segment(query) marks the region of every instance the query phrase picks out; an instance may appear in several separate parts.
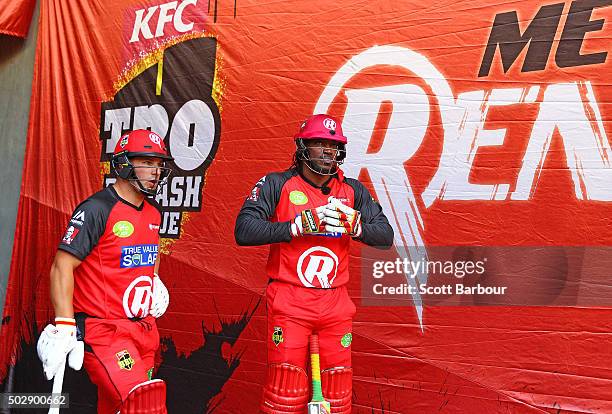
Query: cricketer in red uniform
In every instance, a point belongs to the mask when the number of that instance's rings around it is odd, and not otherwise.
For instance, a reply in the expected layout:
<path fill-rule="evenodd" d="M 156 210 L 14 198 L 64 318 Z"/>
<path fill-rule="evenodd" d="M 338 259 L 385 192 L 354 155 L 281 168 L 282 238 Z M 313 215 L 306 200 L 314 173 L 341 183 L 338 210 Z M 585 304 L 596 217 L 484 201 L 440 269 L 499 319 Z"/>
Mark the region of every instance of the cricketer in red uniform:
<path fill-rule="evenodd" d="M 56 315 L 55 324 L 46 327 L 38 343 L 38 350 L 48 379 L 52 378 L 67 356 L 70 366 L 78 370 L 83 363 L 91 380 L 98 388 L 98 413 L 130 413 L 134 403 L 142 405 L 146 401 L 144 413 L 159 414 L 165 413 L 165 384 L 160 380 L 152 380 L 155 353 L 159 346 L 159 336 L 155 320 L 166 311 L 169 293 L 157 275 L 160 216 L 159 208 L 147 196 L 154 195 L 167 178 L 169 171 L 164 162 L 172 159 L 167 153 L 163 139 L 155 133 L 138 129 L 121 137 L 114 152 L 112 165 L 118 177 L 116 183 L 94 194 L 78 205 L 72 215 L 60 244 L 51 272 L 51 296 Z"/>
<path fill-rule="evenodd" d="M 303 412 L 308 400 L 308 382 L 306 373 L 309 335 L 316 332 L 319 337 L 323 395 L 331 403 L 332 413 L 351 413 L 352 375 L 351 361 L 352 319 L 356 309 L 347 292 L 349 243 L 353 239 L 379 248 L 387 248 L 392 245 L 393 231 L 380 206 L 358 180 L 345 177 L 338 166 L 344 160 L 347 138 L 343 135 L 340 123 L 331 116 L 321 114 L 309 117 L 302 125 L 295 139 L 297 148 L 294 158 L 294 166 L 285 172 L 270 174 L 260 179 L 245 202 L 236 220 L 235 235 L 237 243 L 241 245 L 271 244 L 266 270 L 270 280 L 266 293 L 268 318 L 267 330 L 268 376 L 261 407 L 261 413 L 274 414 Z"/>

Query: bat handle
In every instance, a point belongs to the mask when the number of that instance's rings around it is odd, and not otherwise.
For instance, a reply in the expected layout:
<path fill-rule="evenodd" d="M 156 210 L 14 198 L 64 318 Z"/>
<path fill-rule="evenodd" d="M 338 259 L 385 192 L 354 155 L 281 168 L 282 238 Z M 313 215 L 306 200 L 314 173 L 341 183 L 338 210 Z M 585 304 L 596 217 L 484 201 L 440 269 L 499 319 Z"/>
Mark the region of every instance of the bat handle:
<path fill-rule="evenodd" d="M 311 362 L 312 379 L 313 391 L 313 396 L 312 401 L 325 401 L 322 394 L 321 383 L 320 365 L 319 352 L 319 342 L 318 335 L 312 334 L 309 339 Z"/>
<path fill-rule="evenodd" d="M 64 371 L 65 373 L 66 358 L 60 366 L 57 372 L 54 377 L 53 382 L 52 393 L 53 395 L 57 394 L 61 394 L 63 385 Z M 51 405 L 49 409 L 48 414 L 59 414 L 59 406 L 55 406 Z"/>

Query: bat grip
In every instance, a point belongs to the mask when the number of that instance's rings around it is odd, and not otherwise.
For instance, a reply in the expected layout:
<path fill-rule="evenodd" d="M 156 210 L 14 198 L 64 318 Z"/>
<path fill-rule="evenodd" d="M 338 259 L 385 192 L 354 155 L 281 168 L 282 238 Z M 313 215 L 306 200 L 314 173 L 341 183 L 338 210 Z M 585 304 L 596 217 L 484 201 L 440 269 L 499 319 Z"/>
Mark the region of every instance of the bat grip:
<path fill-rule="evenodd" d="M 309 339 L 311 362 L 313 393 L 312 401 L 325 401 L 322 394 L 321 381 L 320 367 L 319 354 L 319 344 L 318 335 L 311 335 Z"/>

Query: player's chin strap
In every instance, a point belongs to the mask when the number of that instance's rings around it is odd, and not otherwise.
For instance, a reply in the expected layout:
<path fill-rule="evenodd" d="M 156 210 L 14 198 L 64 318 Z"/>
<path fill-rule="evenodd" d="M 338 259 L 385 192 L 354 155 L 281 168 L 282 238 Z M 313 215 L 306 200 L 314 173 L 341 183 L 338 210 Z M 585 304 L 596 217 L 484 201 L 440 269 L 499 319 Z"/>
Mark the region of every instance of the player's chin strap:
<path fill-rule="evenodd" d="M 301 368 L 287 363 L 281 364 L 270 364 L 268 368 L 266 385 L 264 389 L 263 398 L 260 408 L 260 413 L 267 414 L 290 414 L 303 413 L 306 407 L 308 400 L 308 378 L 305 371 Z"/>
<path fill-rule="evenodd" d="M 343 148 L 345 147 L 336 149 L 336 154 L 334 158 L 335 162 L 331 170 L 327 171 L 321 167 L 317 167 L 314 163 L 315 160 L 323 161 L 326 159 L 318 158 L 311 158 L 308 148 L 305 145 L 302 139 L 297 140 L 297 159 L 304 161 L 305 165 L 312 171 L 317 174 L 322 175 L 332 175 L 336 174 L 340 166 L 343 162 L 346 155 L 346 150 Z"/>
<path fill-rule="evenodd" d="M 158 194 L 162 191 L 164 185 L 166 185 L 169 175 L 169 171 L 164 178 L 160 178 L 152 189 L 148 189 L 142 185 L 141 180 L 137 178 L 134 170 L 132 170 L 131 176 L 127 179 L 130 184 L 136 189 L 146 195 L 152 196 L 156 196 Z M 143 168 L 141 167 L 134 167 L 137 168 Z M 160 167 L 166 169 L 165 167 Z"/>
<path fill-rule="evenodd" d="M 324 399 L 330 403 L 331 411 L 332 414 L 350 414 L 352 409 L 352 368 L 348 367 L 335 367 L 323 370 L 321 374 L 322 390 Z"/>
<path fill-rule="evenodd" d="M 156 379 L 144 382 L 137 385 L 130 391 L 120 410 L 117 414 L 167 414 L 166 401 L 166 385 L 164 381 L 160 379 Z"/>

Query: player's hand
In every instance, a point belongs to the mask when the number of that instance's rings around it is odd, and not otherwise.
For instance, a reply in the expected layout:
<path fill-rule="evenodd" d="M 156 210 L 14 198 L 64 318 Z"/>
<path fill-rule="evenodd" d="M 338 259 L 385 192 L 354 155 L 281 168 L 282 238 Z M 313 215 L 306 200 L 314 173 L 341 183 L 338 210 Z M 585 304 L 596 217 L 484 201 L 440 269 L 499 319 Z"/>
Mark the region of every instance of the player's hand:
<path fill-rule="evenodd" d="M 325 232 L 322 221 L 324 217 L 324 212 L 327 206 L 321 206 L 314 209 L 307 209 L 298 214 L 291 225 L 291 232 L 293 237 L 298 237 L 307 234 L 320 234 Z"/>
<path fill-rule="evenodd" d="M 331 195 L 328 200 L 330 202 L 325 207 L 323 220 L 325 223 L 324 229 L 328 232 L 347 234 L 353 237 L 358 237 L 362 234 L 361 217 L 361 213 L 346 205 L 336 198 Z"/>
<path fill-rule="evenodd" d="M 153 293 L 152 302 L 151 306 L 150 313 L 154 318 L 158 318 L 162 316 L 166 311 L 169 304 L 169 293 L 167 289 L 157 274 L 153 279 Z"/>
<path fill-rule="evenodd" d="M 56 325 L 49 324 L 44 329 L 37 343 L 37 349 L 38 355 L 42 363 L 45 374 L 48 380 L 52 379 L 62 365 L 66 363 L 66 357 L 70 367 L 76 370 L 80 370 L 83 364 L 84 350 L 84 345 L 82 341 L 77 341 L 76 334 L 76 326 L 73 319 L 67 318 L 56 318 Z M 69 320 L 69 324 L 65 323 Z"/>

